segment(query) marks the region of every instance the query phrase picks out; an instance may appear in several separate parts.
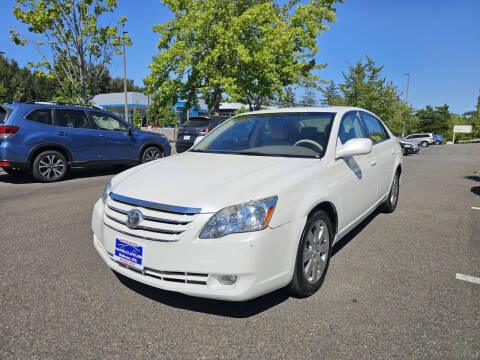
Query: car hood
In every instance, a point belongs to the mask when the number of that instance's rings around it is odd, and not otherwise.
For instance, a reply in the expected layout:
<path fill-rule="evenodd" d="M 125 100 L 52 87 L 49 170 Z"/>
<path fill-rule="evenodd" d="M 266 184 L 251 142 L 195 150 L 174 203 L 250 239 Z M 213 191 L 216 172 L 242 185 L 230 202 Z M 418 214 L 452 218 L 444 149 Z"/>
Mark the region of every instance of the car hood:
<path fill-rule="evenodd" d="M 290 158 L 277 157 L 185 152 L 181 154 L 168 157 L 137 168 L 129 169 L 123 177 L 121 173 L 119 181 L 114 181 L 112 191 L 123 196 L 165 204 L 186 207 L 202 208 L 202 213 L 215 212 L 227 206 L 275 195 L 284 188 L 286 183 L 285 178 L 294 174 L 298 177 L 300 169 L 306 169 L 319 162 L 319 159 Z"/>

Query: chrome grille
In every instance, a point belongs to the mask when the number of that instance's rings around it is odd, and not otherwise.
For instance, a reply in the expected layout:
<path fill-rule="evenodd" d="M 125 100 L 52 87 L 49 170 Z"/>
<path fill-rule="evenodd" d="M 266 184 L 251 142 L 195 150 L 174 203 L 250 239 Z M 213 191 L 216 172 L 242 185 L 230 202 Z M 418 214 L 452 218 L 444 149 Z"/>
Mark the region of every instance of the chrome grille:
<path fill-rule="evenodd" d="M 107 200 L 104 215 L 104 222 L 106 226 L 120 233 L 148 240 L 164 242 L 174 242 L 178 241 L 180 236 L 194 219 L 196 214 L 200 213 L 201 209 L 197 208 L 190 208 L 156 203 L 127 197 L 113 193 L 111 193 Z M 129 227 L 127 223 L 128 213 L 131 209 L 136 209 L 141 211 L 143 215 L 142 221 L 136 226 Z"/>

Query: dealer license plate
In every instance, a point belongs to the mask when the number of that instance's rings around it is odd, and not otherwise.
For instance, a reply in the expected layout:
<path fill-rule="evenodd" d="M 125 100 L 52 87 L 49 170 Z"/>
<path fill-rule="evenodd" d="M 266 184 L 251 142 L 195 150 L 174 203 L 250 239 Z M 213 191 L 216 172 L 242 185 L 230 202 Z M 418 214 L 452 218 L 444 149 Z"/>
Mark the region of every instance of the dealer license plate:
<path fill-rule="evenodd" d="M 128 266 L 139 270 L 143 270 L 144 266 L 143 261 L 143 245 L 133 241 L 122 239 L 116 238 L 115 242 L 114 257 L 115 260 Z"/>

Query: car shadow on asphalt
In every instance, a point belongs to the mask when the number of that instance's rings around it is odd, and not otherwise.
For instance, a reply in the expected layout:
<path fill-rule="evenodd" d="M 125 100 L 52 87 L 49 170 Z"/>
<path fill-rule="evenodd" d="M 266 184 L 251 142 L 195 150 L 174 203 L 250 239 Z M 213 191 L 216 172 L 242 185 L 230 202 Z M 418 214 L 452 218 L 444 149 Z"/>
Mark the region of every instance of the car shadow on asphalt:
<path fill-rule="evenodd" d="M 117 166 L 103 166 L 101 167 L 97 167 L 75 168 L 71 169 L 63 179 L 57 182 L 65 182 L 77 179 L 86 178 L 90 178 L 111 175 L 115 175 L 129 168 L 126 166 L 121 167 Z M 12 184 L 24 184 L 41 183 L 34 179 L 31 174 L 27 174 L 23 176 L 19 177 L 15 177 L 8 174 L 4 172 L 0 172 L 0 182 Z"/>
<path fill-rule="evenodd" d="M 115 275 L 123 285 L 143 296 L 171 307 L 198 312 L 227 317 L 238 318 L 247 318 L 258 314 L 278 305 L 291 297 L 286 288 L 283 288 L 251 300 L 239 302 L 233 302 L 193 297 L 179 293 L 159 289 L 130 279 L 118 273 L 114 272 Z M 336 254 L 351 241 L 380 213 L 377 209 L 348 234 L 335 244 L 332 250 L 332 257 Z"/>
<path fill-rule="evenodd" d="M 238 302 L 233 302 L 195 297 L 159 289 L 130 279 L 118 273 L 114 273 L 121 283 L 130 289 L 150 299 L 171 307 L 198 312 L 227 317 L 236 318 L 246 318 L 254 316 L 285 301 L 289 298 L 288 292 L 284 289 L 280 289 L 273 292 L 251 300 Z"/>
<path fill-rule="evenodd" d="M 363 231 L 364 228 L 370 224 L 380 212 L 377 208 L 375 211 L 374 211 L 359 224 L 346 235 L 336 243 L 333 247 L 332 252 L 332 256 L 334 256 L 344 247 L 356 237 L 359 233 Z"/>

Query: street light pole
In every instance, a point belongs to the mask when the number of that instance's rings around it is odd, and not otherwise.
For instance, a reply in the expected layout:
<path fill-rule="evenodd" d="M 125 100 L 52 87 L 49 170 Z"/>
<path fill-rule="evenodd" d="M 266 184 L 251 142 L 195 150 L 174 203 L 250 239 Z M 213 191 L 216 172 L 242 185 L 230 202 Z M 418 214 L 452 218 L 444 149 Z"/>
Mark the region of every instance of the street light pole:
<path fill-rule="evenodd" d="M 408 74 L 403 74 L 407 76 L 406 94 L 406 97 L 405 101 L 408 107 L 408 97 L 409 87 L 410 77 L 410 73 L 406 73 Z M 406 117 L 404 120 L 402 133 L 402 137 L 406 136 L 405 135 L 406 119 Z"/>
<path fill-rule="evenodd" d="M 128 104 L 127 87 L 126 68 L 126 62 L 125 45 L 125 41 L 122 37 L 123 53 L 123 61 L 124 81 L 124 93 L 125 109 L 124 107 L 125 115 L 125 121 L 130 122 L 128 116 Z M 127 34 L 129 32 L 123 31 L 123 35 Z"/>

